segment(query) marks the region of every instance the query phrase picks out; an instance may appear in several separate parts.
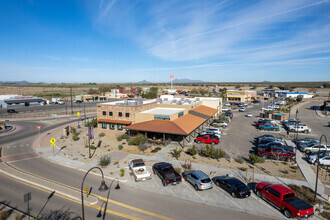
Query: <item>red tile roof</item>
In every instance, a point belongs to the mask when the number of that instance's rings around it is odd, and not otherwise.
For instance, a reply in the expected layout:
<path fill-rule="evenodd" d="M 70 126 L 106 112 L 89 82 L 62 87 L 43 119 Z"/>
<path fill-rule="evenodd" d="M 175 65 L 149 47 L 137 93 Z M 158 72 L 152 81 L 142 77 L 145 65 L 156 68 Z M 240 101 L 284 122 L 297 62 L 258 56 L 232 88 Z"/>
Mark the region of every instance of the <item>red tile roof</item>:
<path fill-rule="evenodd" d="M 214 108 L 208 107 L 204 105 L 202 105 L 200 106 L 192 109 L 190 110 L 196 112 L 209 116 L 213 116 L 216 112 L 217 114 L 218 110 Z"/>
<path fill-rule="evenodd" d="M 187 135 L 186 132 L 175 123 L 173 121 L 161 120 L 150 120 L 152 121 L 147 121 L 133 124 L 129 126 L 126 127 L 126 129 L 151 132 L 165 133 L 170 134 Z"/>
<path fill-rule="evenodd" d="M 207 120 L 205 119 L 191 114 L 187 114 L 183 116 L 178 118 L 173 121 L 175 123 L 183 130 L 188 134 L 195 130 L 198 127 Z"/>

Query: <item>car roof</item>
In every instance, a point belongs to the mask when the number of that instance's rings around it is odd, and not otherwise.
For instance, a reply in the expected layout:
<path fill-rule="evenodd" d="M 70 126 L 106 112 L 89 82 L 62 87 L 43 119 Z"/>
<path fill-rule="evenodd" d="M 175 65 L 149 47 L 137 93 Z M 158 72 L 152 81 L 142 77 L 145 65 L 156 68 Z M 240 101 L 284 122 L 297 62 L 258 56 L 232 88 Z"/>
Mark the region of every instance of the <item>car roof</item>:
<path fill-rule="evenodd" d="M 131 161 L 133 162 L 131 163 L 143 163 L 145 162 L 141 159 L 136 159 Z"/>
<path fill-rule="evenodd" d="M 204 179 L 209 178 L 205 173 L 199 170 L 193 170 L 191 173 L 195 175 L 201 179 Z"/>
<path fill-rule="evenodd" d="M 271 188 L 282 194 L 293 193 L 294 193 L 292 190 L 282 185 L 278 184 L 276 184 L 272 185 L 266 186 Z"/>

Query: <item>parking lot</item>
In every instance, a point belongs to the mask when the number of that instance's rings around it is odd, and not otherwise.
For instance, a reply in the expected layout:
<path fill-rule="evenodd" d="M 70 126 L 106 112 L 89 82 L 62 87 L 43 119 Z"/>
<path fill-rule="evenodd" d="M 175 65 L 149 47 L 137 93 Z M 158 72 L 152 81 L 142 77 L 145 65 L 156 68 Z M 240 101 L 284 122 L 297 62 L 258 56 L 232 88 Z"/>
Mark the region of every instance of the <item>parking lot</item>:
<path fill-rule="evenodd" d="M 182 179 L 182 182 L 176 185 L 171 185 L 164 187 L 160 179 L 157 175 L 153 175 L 152 179 L 141 182 L 135 182 L 134 177 L 129 174 L 127 183 L 131 187 L 133 187 L 154 192 L 168 195 L 173 197 L 173 199 L 178 198 L 197 202 L 202 204 L 206 204 L 215 206 L 224 207 L 234 210 L 253 214 L 261 216 L 266 216 L 278 219 L 282 219 L 285 218 L 282 213 L 272 207 L 263 200 L 259 198 L 252 192 L 250 197 L 245 199 L 232 198 L 230 194 L 214 184 L 212 189 L 207 190 L 203 191 L 196 191 L 190 183 Z M 145 161 L 148 169 L 150 172 L 152 169 L 152 165 L 157 162 L 151 161 Z M 215 175 L 208 175 L 212 179 Z"/>

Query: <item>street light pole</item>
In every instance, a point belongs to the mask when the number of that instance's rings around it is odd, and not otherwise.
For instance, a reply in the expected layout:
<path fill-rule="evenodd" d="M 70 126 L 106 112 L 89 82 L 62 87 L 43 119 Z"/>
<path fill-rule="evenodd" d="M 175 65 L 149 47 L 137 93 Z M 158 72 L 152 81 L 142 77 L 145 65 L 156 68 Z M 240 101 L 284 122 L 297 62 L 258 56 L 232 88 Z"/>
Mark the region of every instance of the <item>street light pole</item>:
<path fill-rule="evenodd" d="M 319 170 L 320 162 L 319 164 L 320 154 L 320 148 L 319 146 L 318 156 L 316 162 L 317 160 L 317 173 L 316 178 L 315 191 L 314 202 L 316 201 L 317 193 L 318 180 Z M 325 135 L 322 135 L 320 138 L 320 146 L 321 144 L 322 137 L 326 138 L 325 139 L 325 146 L 327 150 L 327 139 Z"/>
<path fill-rule="evenodd" d="M 103 214 L 103 220 L 105 219 L 106 212 L 107 208 L 108 201 L 110 193 L 111 187 L 114 181 L 117 180 L 117 184 L 115 188 L 117 190 L 121 189 L 120 188 L 119 183 L 119 179 L 117 178 L 115 178 L 111 183 L 109 187 L 107 198 L 104 211 Z"/>
<path fill-rule="evenodd" d="M 298 108 L 296 111 L 296 118 L 295 116 L 296 122 L 296 133 L 295 140 L 297 143 L 298 135 L 298 129 L 297 116 L 299 112 L 298 113 Z"/>
<path fill-rule="evenodd" d="M 83 179 L 81 186 L 81 195 L 82 211 L 82 220 L 85 220 L 84 209 L 84 203 L 83 188 L 83 184 L 89 172 L 94 169 L 99 169 L 102 175 L 102 179 L 101 184 L 98 190 L 99 191 L 103 191 L 101 192 L 109 190 L 108 186 L 105 183 L 104 179 L 104 175 L 102 169 L 98 167 L 93 167 L 89 170 L 88 170 Z"/>

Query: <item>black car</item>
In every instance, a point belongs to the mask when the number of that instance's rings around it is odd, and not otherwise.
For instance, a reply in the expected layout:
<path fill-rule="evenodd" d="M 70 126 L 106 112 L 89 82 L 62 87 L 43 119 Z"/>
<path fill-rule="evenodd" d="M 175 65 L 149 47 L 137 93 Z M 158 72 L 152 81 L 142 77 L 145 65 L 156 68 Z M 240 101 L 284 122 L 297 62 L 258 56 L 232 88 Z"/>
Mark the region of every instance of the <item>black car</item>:
<path fill-rule="evenodd" d="M 264 134 L 266 135 L 262 135 L 257 138 L 259 140 L 266 138 L 271 138 L 276 140 L 280 140 L 282 139 L 271 134 Z"/>
<path fill-rule="evenodd" d="M 74 102 L 78 103 L 82 103 L 82 100 L 77 100 Z"/>
<path fill-rule="evenodd" d="M 272 147 L 275 147 L 282 148 L 287 151 L 292 152 L 294 152 L 294 148 L 293 146 L 289 146 L 283 143 L 284 142 L 275 141 L 274 142 L 270 142 L 266 144 L 260 144 L 258 145 L 258 149 L 262 149 L 263 150 L 268 149 Z"/>
<path fill-rule="evenodd" d="M 215 184 L 220 187 L 224 190 L 231 194 L 232 197 L 235 198 L 246 198 L 250 196 L 251 195 L 251 191 L 250 190 L 243 182 L 238 179 L 234 177 L 224 176 L 217 176 L 219 177 L 214 177 L 213 180 L 214 184 Z"/>
<path fill-rule="evenodd" d="M 19 113 L 14 109 L 9 109 L 8 108 L 7 113 Z"/>
<path fill-rule="evenodd" d="M 163 186 L 166 186 L 170 184 L 173 185 L 175 185 L 181 182 L 182 180 L 181 175 L 176 172 L 171 164 L 165 162 L 161 162 L 153 165 L 152 169 L 154 174 L 157 174 L 162 181 Z"/>

